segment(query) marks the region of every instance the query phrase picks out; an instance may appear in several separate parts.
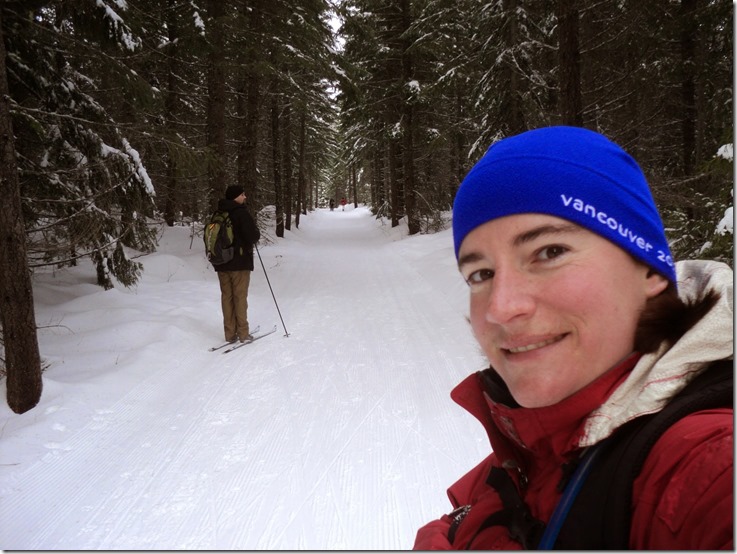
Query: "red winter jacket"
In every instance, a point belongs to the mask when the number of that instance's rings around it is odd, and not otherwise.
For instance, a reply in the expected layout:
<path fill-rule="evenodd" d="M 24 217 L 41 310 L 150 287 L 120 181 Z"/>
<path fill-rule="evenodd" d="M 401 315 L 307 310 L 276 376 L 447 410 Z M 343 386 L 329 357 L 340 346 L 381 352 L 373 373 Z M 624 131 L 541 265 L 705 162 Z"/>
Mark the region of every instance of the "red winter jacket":
<path fill-rule="evenodd" d="M 490 438 L 494 453 L 447 490 L 454 508 L 471 507 L 455 528 L 452 544 L 448 538 L 453 516 L 447 515 L 424 526 L 418 531 L 414 548 L 419 550 L 448 549 L 519 550 L 522 546 L 510 537 L 506 526 L 493 526 L 476 533 L 488 516 L 502 509 L 502 503 L 495 489 L 486 484 L 491 465 L 504 467 L 512 476 L 533 517 L 547 522 L 561 496 L 556 488 L 562 476 L 562 465 L 578 456 L 587 417 L 622 384 L 639 357 L 635 354 L 572 396 L 553 406 L 532 409 L 516 408 L 490 399 L 480 381 L 480 374 L 471 375 L 452 391 L 452 398 L 482 422 Z M 633 487 L 633 506 L 630 547 L 634 549 L 733 549 L 733 409 L 719 409 L 699 412 L 686 417 L 671 427 L 656 443 Z"/>

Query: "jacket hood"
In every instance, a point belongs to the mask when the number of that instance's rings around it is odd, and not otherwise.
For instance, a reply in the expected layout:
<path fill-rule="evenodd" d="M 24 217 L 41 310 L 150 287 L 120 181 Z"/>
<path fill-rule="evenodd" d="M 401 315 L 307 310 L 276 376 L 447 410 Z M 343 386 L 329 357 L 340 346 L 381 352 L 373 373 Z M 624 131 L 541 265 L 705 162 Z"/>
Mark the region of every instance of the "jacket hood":
<path fill-rule="evenodd" d="M 601 407 L 593 411 L 587 421 L 579 445 L 583 447 L 594 444 L 609 436 L 623 424 L 639 416 L 660 411 L 671 397 L 679 392 L 710 363 L 719 360 L 733 358 L 734 313 L 733 308 L 733 270 L 722 262 L 689 260 L 678 262 L 676 266 L 678 281 L 679 296 L 686 301 L 701 298 L 709 289 L 719 292 L 717 304 L 692 328 L 688 331 L 669 349 L 665 344 L 658 351 L 642 356 L 629 375 Z"/>
<path fill-rule="evenodd" d="M 237 208 L 244 206 L 239 204 L 233 200 L 225 199 L 220 199 L 218 202 L 218 211 L 231 211 Z"/>

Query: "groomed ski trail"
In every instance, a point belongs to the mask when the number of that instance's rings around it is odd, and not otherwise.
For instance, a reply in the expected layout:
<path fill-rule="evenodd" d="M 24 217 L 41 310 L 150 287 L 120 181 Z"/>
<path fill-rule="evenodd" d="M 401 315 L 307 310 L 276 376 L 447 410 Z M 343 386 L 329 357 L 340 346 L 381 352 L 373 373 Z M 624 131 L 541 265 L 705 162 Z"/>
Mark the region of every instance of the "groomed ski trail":
<path fill-rule="evenodd" d="M 125 356 L 136 356 L 141 375 L 118 398 L 101 400 L 87 423 L 72 431 L 35 463 L 0 474 L 0 546 L 4 549 L 148 549 L 283 549 L 409 549 L 418 527 L 450 510 L 444 489 L 487 454 L 479 425 L 448 399 L 451 387 L 479 367 L 468 360 L 480 360 L 463 314 L 442 290 L 434 289 L 412 263 L 411 240 L 395 242 L 365 208 L 345 212 L 321 210 L 302 217 L 302 226 L 289 234 L 289 247 L 262 246 L 260 251 L 290 336 L 279 332 L 223 357 L 206 352 L 221 334 L 218 281 L 162 283 L 160 294 L 175 294 L 182 311 L 199 313 L 200 339 L 175 342 L 177 334 Z M 249 320 L 267 330 L 279 320 L 257 256 L 249 294 Z M 49 490 L 59 490 L 63 502 L 46 502 Z M 414 283 L 398 294 L 395 283 Z M 136 308 L 146 317 L 145 302 Z"/>

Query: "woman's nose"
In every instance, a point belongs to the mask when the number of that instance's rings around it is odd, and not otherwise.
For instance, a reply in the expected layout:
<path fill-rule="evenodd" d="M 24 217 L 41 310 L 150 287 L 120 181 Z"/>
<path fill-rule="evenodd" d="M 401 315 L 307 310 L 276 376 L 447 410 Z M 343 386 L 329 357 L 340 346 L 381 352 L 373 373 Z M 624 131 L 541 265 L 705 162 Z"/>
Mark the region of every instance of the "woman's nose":
<path fill-rule="evenodd" d="M 533 289 L 533 284 L 530 279 L 514 269 L 502 270 L 496 270 L 493 282 L 489 296 L 487 300 L 486 315 L 487 322 L 501 324 L 508 323 L 516 318 L 528 316 L 534 312 L 535 304 Z"/>

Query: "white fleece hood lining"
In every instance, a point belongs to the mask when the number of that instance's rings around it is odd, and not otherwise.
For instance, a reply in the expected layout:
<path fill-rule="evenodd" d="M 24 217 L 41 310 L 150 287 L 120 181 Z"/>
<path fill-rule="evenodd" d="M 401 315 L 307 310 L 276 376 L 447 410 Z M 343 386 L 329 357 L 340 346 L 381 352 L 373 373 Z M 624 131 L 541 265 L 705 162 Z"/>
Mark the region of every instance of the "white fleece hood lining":
<path fill-rule="evenodd" d="M 584 434 L 579 442 L 580 447 L 593 445 L 608 437 L 618 428 L 636 417 L 660 411 L 671 397 L 681 390 L 711 362 L 727 358 L 733 358 L 734 313 L 733 308 L 733 270 L 724 263 L 712 261 L 683 261 L 676 264 L 679 294 L 684 300 L 698 298 L 710 290 L 715 290 L 721 295 L 716 305 L 670 349 L 662 347 L 656 352 L 643 356 L 622 384 L 601 407 L 592 412 L 585 425 Z"/>

